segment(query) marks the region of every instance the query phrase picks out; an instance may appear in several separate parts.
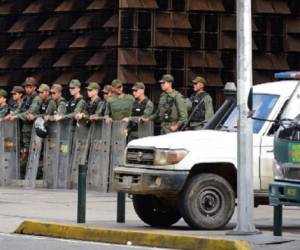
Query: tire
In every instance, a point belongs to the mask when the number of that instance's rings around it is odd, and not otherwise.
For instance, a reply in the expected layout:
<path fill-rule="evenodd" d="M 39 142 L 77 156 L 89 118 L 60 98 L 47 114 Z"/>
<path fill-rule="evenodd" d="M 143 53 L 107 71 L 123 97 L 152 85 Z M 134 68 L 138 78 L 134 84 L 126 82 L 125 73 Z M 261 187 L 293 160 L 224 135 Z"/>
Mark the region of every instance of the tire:
<path fill-rule="evenodd" d="M 214 174 L 201 174 L 193 177 L 188 181 L 181 194 L 180 201 L 180 210 L 184 219 L 192 228 L 197 229 L 215 230 L 224 227 L 232 217 L 235 207 L 235 194 L 230 184 L 221 176 Z"/>
<path fill-rule="evenodd" d="M 141 220 L 147 224 L 156 227 L 166 227 L 170 226 L 178 221 L 182 217 L 178 209 L 170 207 L 166 198 L 160 198 L 150 195 L 133 195 L 133 205 L 136 213 Z"/>

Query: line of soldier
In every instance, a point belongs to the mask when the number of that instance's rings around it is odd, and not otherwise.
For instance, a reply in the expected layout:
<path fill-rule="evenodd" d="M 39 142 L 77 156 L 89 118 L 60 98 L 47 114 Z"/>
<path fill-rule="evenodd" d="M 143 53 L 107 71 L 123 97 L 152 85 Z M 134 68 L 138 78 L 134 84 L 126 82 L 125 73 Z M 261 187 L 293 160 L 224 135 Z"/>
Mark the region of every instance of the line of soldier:
<path fill-rule="evenodd" d="M 53 84 L 50 88 L 47 84 L 42 84 L 37 88 L 37 82 L 35 78 L 31 77 L 26 77 L 23 87 L 19 86 L 14 86 L 11 92 L 13 102 L 12 106 L 7 104 L 8 93 L 4 90 L 0 88 L 0 119 L 9 120 L 13 120 L 18 119 L 22 121 L 22 145 L 21 158 L 27 159 L 33 122 L 38 117 L 42 117 L 46 121 L 58 121 L 62 119 L 71 118 L 78 120 L 85 120 L 87 123 L 95 120 L 104 119 L 107 124 L 115 120 L 121 120 L 128 123 L 129 133 L 129 140 L 137 138 L 137 123 L 150 121 L 156 121 L 160 123 L 161 133 L 162 134 L 178 131 L 184 129 L 196 130 L 201 129 L 213 114 L 213 105 L 211 96 L 204 89 L 207 81 L 202 77 L 198 76 L 192 81 L 194 93 L 190 97 L 185 99 L 180 92 L 176 91 L 173 86 L 174 78 L 169 74 L 165 74 L 159 82 L 162 90 L 157 108 L 155 112 L 153 103 L 145 94 L 145 85 L 141 82 L 136 82 L 132 88 L 132 95 L 123 93 L 123 83 L 118 79 L 113 80 L 111 85 L 105 85 L 102 91 L 104 95 L 103 101 L 99 96 L 100 87 L 97 82 L 92 82 L 86 87 L 89 100 L 87 102 L 81 94 L 81 84 L 79 80 L 75 79 L 71 80 L 68 86 L 71 98 L 68 102 L 62 96 L 62 86 L 58 84 Z"/>

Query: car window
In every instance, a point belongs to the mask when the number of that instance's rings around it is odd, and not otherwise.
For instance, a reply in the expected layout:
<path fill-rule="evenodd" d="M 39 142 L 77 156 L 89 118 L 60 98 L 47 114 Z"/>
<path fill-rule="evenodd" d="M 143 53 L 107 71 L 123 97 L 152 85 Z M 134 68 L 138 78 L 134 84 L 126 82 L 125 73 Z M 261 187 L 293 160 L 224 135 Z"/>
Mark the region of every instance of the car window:
<path fill-rule="evenodd" d="M 265 122 L 264 120 L 267 119 L 272 110 L 276 103 L 279 97 L 279 96 L 275 95 L 261 94 L 254 94 L 253 97 L 253 108 L 254 112 L 253 117 L 257 118 L 260 120 L 254 119 L 253 120 L 253 133 L 259 133 L 260 129 L 261 129 Z M 221 128 L 221 130 L 232 131 L 237 131 L 238 110 L 237 106 L 231 113 L 226 120 Z"/>

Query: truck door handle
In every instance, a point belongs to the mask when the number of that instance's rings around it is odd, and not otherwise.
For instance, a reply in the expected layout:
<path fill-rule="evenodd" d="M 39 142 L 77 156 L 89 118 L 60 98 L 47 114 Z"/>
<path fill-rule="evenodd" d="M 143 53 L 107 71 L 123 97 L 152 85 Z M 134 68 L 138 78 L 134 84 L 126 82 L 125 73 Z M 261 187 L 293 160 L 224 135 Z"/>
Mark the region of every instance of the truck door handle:
<path fill-rule="evenodd" d="M 271 153 L 275 151 L 272 150 L 266 150 L 266 152 Z"/>

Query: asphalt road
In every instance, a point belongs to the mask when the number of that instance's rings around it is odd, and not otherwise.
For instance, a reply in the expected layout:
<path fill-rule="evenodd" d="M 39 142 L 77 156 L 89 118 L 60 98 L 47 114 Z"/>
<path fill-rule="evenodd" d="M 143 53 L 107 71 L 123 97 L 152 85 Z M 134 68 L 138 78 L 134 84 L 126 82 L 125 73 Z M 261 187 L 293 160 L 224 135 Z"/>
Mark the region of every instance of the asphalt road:
<path fill-rule="evenodd" d="M 161 248 L 153 248 L 136 246 L 107 244 L 105 243 L 86 242 L 82 241 L 67 240 L 51 238 L 31 236 L 27 236 L 14 234 L 0 234 L 0 250 L 14 250 L 18 249 L 29 250 L 80 250 L 84 249 L 85 250 L 156 250 L 164 250 Z"/>

